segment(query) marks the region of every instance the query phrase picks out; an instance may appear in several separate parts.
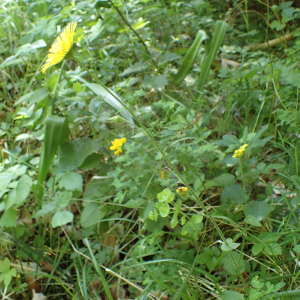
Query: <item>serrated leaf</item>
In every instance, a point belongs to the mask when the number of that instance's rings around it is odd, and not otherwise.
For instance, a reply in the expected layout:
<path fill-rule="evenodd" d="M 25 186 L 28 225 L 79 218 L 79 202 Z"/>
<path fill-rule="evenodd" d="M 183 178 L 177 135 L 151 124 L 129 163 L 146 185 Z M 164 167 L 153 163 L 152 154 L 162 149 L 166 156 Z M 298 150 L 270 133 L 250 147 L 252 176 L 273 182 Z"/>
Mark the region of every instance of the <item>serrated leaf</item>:
<path fill-rule="evenodd" d="M 55 206 L 54 202 L 53 202 L 43 205 L 42 209 L 36 212 L 36 213 L 32 215 L 32 218 L 36 218 L 47 215 L 48 214 L 52 212 L 56 209 L 56 204 Z"/>
<path fill-rule="evenodd" d="M 57 211 L 53 217 L 51 222 L 52 228 L 57 228 L 55 227 L 61 226 L 73 221 L 74 216 L 71 212 L 67 211 Z"/>
<path fill-rule="evenodd" d="M 73 192 L 64 190 L 65 191 L 58 191 L 54 197 L 55 203 L 58 209 L 61 209 L 65 207 L 69 204 L 70 200 L 71 196 L 72 198 L 72 193 Z"/>
<path fill-rule="evenodd" d="M 59 188 L 61 189 L 65 189 L 70 191 L 79 190 L 77 191 L 82 191 L 83 185 L 83 179 L 82 175 L 74 172 L 66 172 L 61 178 L 59 182 Z"/>

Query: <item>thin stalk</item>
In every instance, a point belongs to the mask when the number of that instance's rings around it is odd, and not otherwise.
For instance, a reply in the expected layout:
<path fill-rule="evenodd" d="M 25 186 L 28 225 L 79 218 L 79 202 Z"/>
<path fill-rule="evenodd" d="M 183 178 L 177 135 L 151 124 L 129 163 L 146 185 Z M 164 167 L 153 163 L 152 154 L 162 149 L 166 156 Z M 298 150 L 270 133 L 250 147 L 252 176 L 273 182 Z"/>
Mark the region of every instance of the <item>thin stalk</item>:
<path fill-rule="evenodd" d="M 158 67 L 156 63 L 153 59 L 150 52 L 149 51 L 146 45 L 143 40 L 140 36 L 134 29 L 131 25 L 123 15 L 119 9 L 118 8 L 113 2 L 114 1 L 108 0 L 115 9 L 119 15 L 126 24 L 130 29 L 137 37 L 138 39 L 142 44 L 146 51 L 153 63 L 157 70 L 158 68 Z"/>
<path fill-rule="evenodd" d="M 53 93 L 53 101 L 51 110 L 51 114 L 54 114 L 55 107 L 55 103 L 57 96 L 57 87 L 59 82 L 60 82 L 62 74 L 63 69 L 65 65 L 65 60 L 63 60 L 62 67 L 61 66 L 60 72 L 55 85 Z"/>
<path fill-rule="evenodd" d="M 175 167 L 160 147 L 146 127 L 143 124 L 135 115 L 133 111 L 128 107 L 126 105 L 121 99 L 118 99 L 121 105 L 130 113 L 133 118 L 152 142 L 157 149 L 170 167 L 174 172 L 180 180 L 188 189 L 192 195 L 194 200 L 203 210 L 214 226 L 218 233 L 224 243 L 226 243 L 226 240 L 222 232 L 214 219 L 210 214 L 204 205 L 198 197 L 193 189 L 191 188 L 186 180 Z M 86 70 L 89 75 L 112 96 L 115 97 L 111 90 L 109 89 L 92 73 L 89 70 L 81 61 L 74 57 L 73 58 L 82 68 Z M 238 270 L 241 279 L 245 288 L 245 291 L 248 292 L 248 288 L 246 283 L 230 251 L 229 250 L 229 254 L 235 266 L 236 270 Z"/>

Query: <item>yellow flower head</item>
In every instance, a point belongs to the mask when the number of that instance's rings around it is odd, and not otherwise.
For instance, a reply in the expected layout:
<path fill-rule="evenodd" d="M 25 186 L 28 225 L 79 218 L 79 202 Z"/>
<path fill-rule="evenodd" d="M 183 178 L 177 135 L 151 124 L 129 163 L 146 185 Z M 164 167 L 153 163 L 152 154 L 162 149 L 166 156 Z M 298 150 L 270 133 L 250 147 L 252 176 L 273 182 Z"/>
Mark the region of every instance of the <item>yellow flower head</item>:
<path fill-rule="evenodd" d="M 164 181 L 165 180 L 167 179 L 166 172 L 165 171 L 161 171 L 161 177 Z"/>
<path fill-rule="evenodd" d="M 123 153 L 122 152 L 121 146 L 126 142 L 126 138 L 121 138 L 123 139 L 116 139 L 113 141 L 111 141 L 112 145 L 110 148 L 110 150 L 117 150 L 114 153 L 115 155 L 119 153 Z"/>
<path fill-rule="evenodd" d="M 177 193 L 181 196 L 185 196 L 187 194 L 188 190 L 188 188 L 186 187 L 180 187 L 177 189 Z"/>
<path fill-rule="evenodd" d="M 244 152 L 246 147 L 250 145 L 247 144 L 245 144 L 238 149 L 239 150 L 235 150 L 233 157 L 234 158 L 238 158 L 242 157 L 242 156 Z"/>
<path fill-rule="evenodd" d="M 62 61 L 66 56 L 69 52 L 72 47 L 73 43 L 74 32 L 77 25 L 77 22 L 73 22 L 68 24 L 61 34 L 57 37 L 55 41 L 52 45 L 49 51 L 47 59 L 45 63 L 41 68 L 42 73 L 43 73 L 50 67 Z"/>

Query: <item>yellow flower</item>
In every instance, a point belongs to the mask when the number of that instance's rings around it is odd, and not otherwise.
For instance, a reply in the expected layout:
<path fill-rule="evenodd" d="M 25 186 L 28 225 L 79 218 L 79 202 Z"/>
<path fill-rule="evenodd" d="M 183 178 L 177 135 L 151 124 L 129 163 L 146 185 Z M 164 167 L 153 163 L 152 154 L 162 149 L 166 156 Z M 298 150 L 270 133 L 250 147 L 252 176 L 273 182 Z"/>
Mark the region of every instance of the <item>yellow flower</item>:
<path fill-rule="evenodd" d="M 167 179 L 166 172 L 165 171 L 161 171 L 161 177 L 164 181 L 165 180 Z"/>
<path fill-rule="evenodd" d="M 52 45 L 49 51 L 47 59 L 45 63 L 41 68 L 42 73 L 43 73 L 50 67 L 62 61 L 67 55 L 70 51 L 72 47 L 73 43 L 74 32 L 77 25 L 77 22 L 73 22 L 68 24 L 61 34 L 57 37 L 55 41 Z"/>
<path fill-rule="evenodd" d="M 243 154 L 245 150 L 245 148 L 249 146 L 248 144 L 245 144 L 242 146 L 237 150 L 235 150 L 233 157 L 234 158 L 238 158 L 242 157 Z"/>
<path fill-rule="evenodd" d="M 110 150 L 117 150 L 114 153 L 115 155 L 119 153 L 123 153 L 122 152 L 121 146 L 126 142 L 126 138 L 121 138 L 123 139 L 116 139 L 113 141 L 111 141 L 112 145 L 110 148 Z"/>
<path fill-rule="evenodd" d="M 183 196 L 187 194 L 188 190 L 188 188 L 186 187 L 180 187 L 177 189 L 177 193 L 181 196 Z"/>

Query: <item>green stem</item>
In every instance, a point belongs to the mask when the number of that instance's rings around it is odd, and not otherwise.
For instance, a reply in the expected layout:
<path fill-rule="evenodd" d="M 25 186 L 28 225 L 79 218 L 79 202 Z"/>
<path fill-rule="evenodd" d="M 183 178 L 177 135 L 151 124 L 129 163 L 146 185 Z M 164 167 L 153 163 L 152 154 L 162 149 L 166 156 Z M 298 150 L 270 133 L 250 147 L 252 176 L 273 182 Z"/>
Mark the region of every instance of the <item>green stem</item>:
<path fill-rule="evenodd" d="M 54 114 L 55 108 L 55 103 L 57 96 L 57 87 L 59 82 L 60 82 L 62 74 L 63 69 L 65 64 L 65 60 L 63 60 L 62 67 L 61 66 L 60 72 L 55 85 L 53 93 L 53 101 L 51 110 L 51 114 Z"/>
<path fill-rule="evenodd" d="M 118 100 L 123 107 L 127 110 L 149 138 L 160 153 L 167 163 L 177 176 L 180 180 L 188 189 L 192 195 L 195 202 L 200 206 L 212 223 L 217 231 L 223 242 L 226 243 L 226 240 L 222 232 L 214 219 L 210 214 L 204 205 L 198 197 L 193 189 L 191 188 L 186 180 L 175 167 L 169 159 L 165 154 L 146 127 L 143 124 L 135 115 L 133 111 L 118 97 Z M 89 75 L 101 86 L 112 96 L 115 97 L 111 90 L 108 88 L 92 73 L 89 70 L 81 61 L 74 57 L 73 58 L 82 68 L 86 70 Z M 229 250 L 229 254 L 231 257 L 232 261 L 239 273 L 241 279 L 247 292 L 248 290 L 246 283 L 236 264 L 231 252 Z"/>
<path fill-rule="evenodd" d="M 146 51 L 153 63 L 156 68 L 157 70 L 158 68 L 158 67 L 156 63 L 153 59 L 150 52 L 149 51 L 146 45 L 143 40 L 140 36 L 134 29 L 126 19 L 118 8 L 113 2 L 114 1 L 108 0 L 115 9 L 119 15 L 126 24 L 130 29 L 137 37 L 138 39 L 142 44 Z"/>

